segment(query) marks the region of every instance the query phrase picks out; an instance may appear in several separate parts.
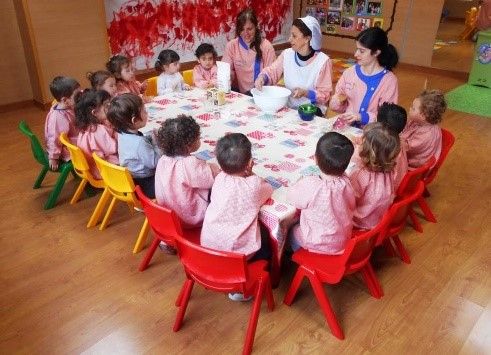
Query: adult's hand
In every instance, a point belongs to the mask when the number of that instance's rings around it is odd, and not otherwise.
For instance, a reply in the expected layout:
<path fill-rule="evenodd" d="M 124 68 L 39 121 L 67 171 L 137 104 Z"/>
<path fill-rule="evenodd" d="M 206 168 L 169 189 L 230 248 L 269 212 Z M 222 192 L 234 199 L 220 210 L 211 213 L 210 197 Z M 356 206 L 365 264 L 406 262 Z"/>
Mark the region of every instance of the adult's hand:
<path fill-rule="evenodd" d="M 359 113 L 347 112 L 340 115 L 339 114 L 339 118 L 343 120 L 349 124 L 353 124 L 352 123 L 357 121 L 361 121 L 361 116 Z"/>
<path fill-rule="evenodd" d="M 308 90 L 300 88 L 295 88 L 293 91 L 292 96 L 293 98 L 297 98 L 306 97 L 308 94 Z"/>
<path fill-rule="evenodd" d="M 259 75 L 254 84 L 255 84 L 255 88 L 259 90 L 259 91 L 263 91 L 262 90 L 264 83 L 264 79 L 263 75 Z"/>

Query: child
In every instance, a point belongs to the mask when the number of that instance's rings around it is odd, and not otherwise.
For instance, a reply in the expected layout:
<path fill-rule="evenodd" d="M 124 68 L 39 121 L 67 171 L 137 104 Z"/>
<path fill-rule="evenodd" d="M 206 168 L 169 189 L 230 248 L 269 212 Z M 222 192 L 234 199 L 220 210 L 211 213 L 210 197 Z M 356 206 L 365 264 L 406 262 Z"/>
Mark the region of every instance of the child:
<path fill-rule="evenodd" d="M 437 125 L 442 121 L 442 116 L 446 109 L 446 102 L 443 93 L 439 90 L 425 90 L 414 100 L 409 112 L 409 121 L 401 136 L 406 142 L 408 146 L 407 155 L 408 159 L 409 169 L 413 169 L 425 164 L 433 155 L 437 161 L 441 153 L 442 141 L 441 128 Z"/>
<path fill-rule="evenodd" d="M 50 91 L 57 102 L 50 110 L 46 118 L 45 127 L 45 141 L 49 163 L 51 170 L 56 171 L 59 165 L 59 160 L 66 161 L 70 161 L 70 155 L 67 149 L 59 142 L 59 137 L 61 133 L 66 133 L 70 141 L 74 144 L 76 144 L 78 134 L 78 130 L 75 126 L 74 111 L 74 98 L 80 90 L 80 85 L 75 79 L 68 77 L 58 76 L 53 79 L 50 85 Z"/>
<path fill-rule="evenodd" d="M 294 252 L 301 247 L 313 252 L 335 255 L 343 252 L 347 241 L 351 238 L 353 223 L 353 213 L 355 209 L 355 193 L 348 177 L 345 172 L 354 151 L 354 146 L 348 138 L 336 132 L 327 132 L 318 141 L 315 154 L 315 161 L 321 171 L 321 176 L 308 176 L 301 179 L 288 190 L 288 200 L 292 205 L 301 210 L 300 223 L 293 227 L 291 233 L 291 244 Z"/>
<path fill-rule="evenodd" d="M 144 136 L 138 129 L 145 127 L 148 117 L 142 99 L 138 96 L 130 93 L 126 93 L 118 96 L 111 100 L 107 113 L 108 119 L 118 133 L 118 149 L 119 161 L 121 166 L 127 167 L 133 177 L 135 184 L 140 186 L 145 194 L 150 198 L 155 198 L 155 171 L 160 155 L 158 148 L 152 142 L 152 138 Z"/>
<path fill-rule="evenodd" d="M 136 80 L 133 66 L 130 60 L 126 57 L 122 55 L 115 55 L 106 63 L 106 67 L 108 71 L 112 73 L 116 79 L 117 94 L 130 93 L 138 95 L 144 94 L 147 87 L 147 82 L 145 81 L 142 83 Z"/>
<path fill-rule="evenodd" d="M 90 167 L 91 174 L 97 179 L 101 179 L 101 175 L 96 166 L 92 156 L 94 152 L 103 159 L 113 164 L 119 164 L 116 132 L 108 125 L 106 114 L 106 108 L 111 97 L 107 91 L 101 90 L 87 89 L 77 96 L 75 107 L 75 124 L 80 131 L 78 135 L 77 144 L 84 152 Z"/>
<path fill-rule="evenodd" d="M 107 91 L 110 95 L 112 97 L 116 96 L 117 92 L 116 78 L 113 74 L 108 71 L 102 70 L 94 72 L 89 72 L 85 75 L 91 84 L 92 88 L 96 90 L 103 90 Z"/>
<path fill-rule="evenodd" d="M 179 72 L 180 65 L 179 61 L 180 57 L 175 51 L 166 49 L 161 51 L 155 64 L 155 69 L 159 75 L 157 78 L 157 96 L 176 91 L 189 90 L 189 85 L 185 84 L 182 76 Z"/>
<path fill-rule="evenodd" d="M 364 126 L 361 149 L 357 162 L 357 167 L 350 174 L 350 180 L 355 191 L 356 203 L 356 208 L 354 213 L 353 222 L 354 227 L 361 229 L 370 229 L 376 226 L 380 221 L 383 215 L 391 204 L 394 197 L 394 184 L 393 169 L 395 165 L 395 161 L 400 151 L 400 140 L 398 136 L 378 122 L 374 122 Z"/>
<path fill-rule="evenodd" d="M 159 160 L 155 176 L 155 188 L 157 203 L 173 210 L 182 220 L 185 228 L 201 227 L 209 201 L 209 194 L 215 178 L 219 171 L 218 166 L 210 164 L 191 155 L 200 147 L 200 127 L 191 116 L 180 115 L 173 119 L 167 119 L 162 125 L 158 132 L 158 143 L 164 154 Z"/>
<path fill-rule="evenodd" d="M 396 104 L 390 103 L 383 103 L 379 108 L 376 120 L 399 136 L 406 126 L 407 116 L 406 110 L 402 107 Z M 394 184 L 396 190 L 408 170 L 407 149 L 407 145 L 405 141 L 401 139 L 400 142 L 400 152 L 396 160 L 396 164 L 394 170 Z"/>
<path fill-rule="evenodd" d="M 198 59 L 199 64 L 196 65 L 193 70 L 193 80 L 195 87 L 206 89 L 217 86 L 217 64 L 216 66 L 217 53 L 212 44 L 205 43 L 201 43 L 197 48 L 195 54 Z"/>

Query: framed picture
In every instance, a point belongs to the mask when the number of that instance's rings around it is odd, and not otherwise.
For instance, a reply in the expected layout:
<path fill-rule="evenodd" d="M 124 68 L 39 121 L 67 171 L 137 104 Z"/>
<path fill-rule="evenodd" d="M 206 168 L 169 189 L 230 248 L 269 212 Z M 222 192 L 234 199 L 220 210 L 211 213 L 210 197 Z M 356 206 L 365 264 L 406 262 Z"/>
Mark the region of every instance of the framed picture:
<path fill-rule="evenodd" d="M 344 14 L 348 14 L 350 15 L 354 14 L 354 1 L 352 0 L 345 0 L 343 3 L 342 11 Z"/>
<path fill-rule="evenodd" d="M 355 6 L 356 15 L 365 15 L 367 10 L 367 1 L 365 0 L 356 0 L 356 8 Z"/>
<path fill-rule="evenodd" d="M 354 30 L 355 28 L 355 18 L 353 17 L 342 17 L 340 27 L 344 30 Z"/>
<path fill-rule="evenodd" d="M 368 1 L 367 9 L 367 13 L 368 15 L 379 16 L 382 14 L 382 6 L 381 2 L 377 1 Z"/>
<path fill-rule="evenodd" d="M 328 11 L 327 16 L 327 24 L 339 25 L 340 23 L 341 17 L 340 12 L 336 11 Z"/>
<path fill-rule="evenodd" d="M 384 22 L 383 18 L 374 18 L 373 21 L 373 27 L 379 27 L 383 29 L 383 22 Z"/>
<path fill-rule="evenodd" d="M 358 31 L 362 31 L 369 28 L 371 24 L 371 19 L 369 18 L 361 18 L 361 17 L 357 19 L 356 30 Z"/>
<path fill-rule="evenodd" d="M 317 1 L 318 0 L 307 0 L 307 5 L 316 5 Z"/>
<path fill-rule="evenodd" d="M 331 34 L 337 33 L 337 26 L 331 24 L 327 24 L 324 29 L 325 32 Z"/>
<path fill-rule="evenodd" d="M 343 0 L 330 0 L 329 9 L 329 10 L 340 11 L 341 11 L 342 7 Z"/>
<path fill-rule="evenodd" d="M 315 17 L 316 17 L 318 21 L 320 26 L 322 26 L 326 24 L 327 12 L 327 10 L 323 8 L 316 8 L 316 13 Z"/>

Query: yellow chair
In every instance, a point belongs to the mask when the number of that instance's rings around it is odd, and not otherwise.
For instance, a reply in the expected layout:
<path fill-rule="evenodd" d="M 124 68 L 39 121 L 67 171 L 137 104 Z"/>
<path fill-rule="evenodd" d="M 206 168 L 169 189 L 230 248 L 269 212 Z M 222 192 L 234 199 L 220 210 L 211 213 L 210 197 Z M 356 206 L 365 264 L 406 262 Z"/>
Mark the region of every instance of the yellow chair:
<path fill-rule="evenodd" d="M 82 179 L 73 196 L 69 204 L 75 204 L 79 200 L 82 193 L 87 183 L 91 185 L 96 188 L 104 188 L 105 186 L 103 180 L 97 179 L 91 174 L 89 165 L 85 156 L 82 150 L 77 146 L 70 143 L 66 134 L 67 133 L 62 133 L 59 138 L 60 142 L 67 148 L 70 153 L 72 163 L 75 173 Z"/>
<path fill-rule="evenodd" d="M 193 71 L 194 70 L 190 69 L 182 72 L 182 75 L 185 83 L 191 86 L 193 86 L 194 85 L 193 80 Z"/>
<path fill-rule="evenodd" d="M 157 76 L 155 76 L 147 79 L 147 87 L 144 95 L 147 96 L 157 96 Z"/>

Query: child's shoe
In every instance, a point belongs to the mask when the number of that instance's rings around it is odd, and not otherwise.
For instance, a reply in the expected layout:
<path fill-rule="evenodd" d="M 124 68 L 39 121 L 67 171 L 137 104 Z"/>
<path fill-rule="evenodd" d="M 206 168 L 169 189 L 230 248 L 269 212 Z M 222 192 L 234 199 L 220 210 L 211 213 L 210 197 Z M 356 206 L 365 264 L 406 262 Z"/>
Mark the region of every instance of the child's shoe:
<path fill-rule="evenodd" d="M 177 252 L 175 248 L 169 245 L 162 241 L 160 241 L 159 246 L 160 250 L 166 254 L 175 255 Z"/>
<path fill-rule="evenodd" d="M 234 301 L 243 302 L 250 301 L 252 298 L 252 296 L 246 297 L 244 297 L 243 293 L 229 293 L 228 295 L 229 299 L 230 299 Z"/>

